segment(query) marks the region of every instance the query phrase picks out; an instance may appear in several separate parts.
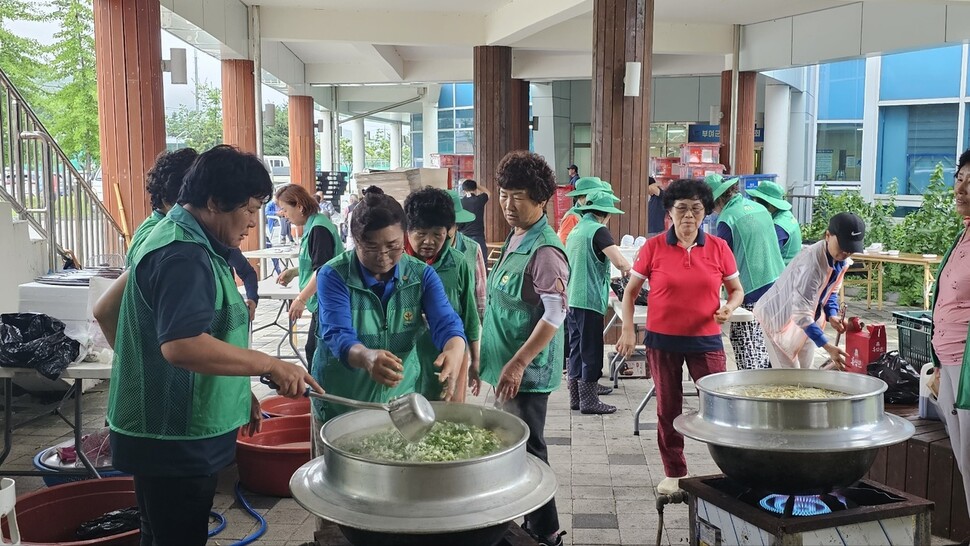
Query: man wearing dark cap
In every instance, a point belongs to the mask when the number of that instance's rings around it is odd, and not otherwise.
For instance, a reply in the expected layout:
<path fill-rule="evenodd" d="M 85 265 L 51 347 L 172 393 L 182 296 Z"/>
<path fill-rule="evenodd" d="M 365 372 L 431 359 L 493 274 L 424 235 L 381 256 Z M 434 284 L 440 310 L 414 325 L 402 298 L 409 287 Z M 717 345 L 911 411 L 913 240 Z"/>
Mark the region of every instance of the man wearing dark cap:
<path fill-rule="evenodd" d="M 570 186 L 574 186 L 579 179 L 580 178 L 578 174 L 578 167 L 574 164 L 572 164 L 568 167 L 569 183 Z"/>
<path fill-rule="evenodd" d="M 760 299 L 752 311 L 763 327 L 771 366 L 777 368 L 811 368 L 816 348 L 823 348 L 840 369 L 844 366 L 847 353 L 831 342 L 822 329 L 826 320 L 838 332 L 844 332 L 845 327 L 838 313 L 838 293 L 845 273 L 852 261 L 849 255 L 863 251 L 866 227 L 862 219 L 853 213 L 843 212 L 832 217 L 823 239 L 808 247 L 796 256 L 774 284 Z"/>

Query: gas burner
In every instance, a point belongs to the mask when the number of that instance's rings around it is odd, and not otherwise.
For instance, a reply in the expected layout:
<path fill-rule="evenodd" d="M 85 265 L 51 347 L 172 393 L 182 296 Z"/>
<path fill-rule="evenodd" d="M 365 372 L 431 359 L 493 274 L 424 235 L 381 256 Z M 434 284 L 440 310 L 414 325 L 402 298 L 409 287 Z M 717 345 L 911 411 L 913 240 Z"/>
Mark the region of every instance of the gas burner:
<path fill-rule="evenodd" d="M 829 514 L 835 511 L 843 510 L 847 507 L 845 498 L 838 494 L 793 496 L 778 494 L 770 494 L 760 500 L 759 505 L 766 510 L 773 513 L 786 516 L 805 517 Z"/>

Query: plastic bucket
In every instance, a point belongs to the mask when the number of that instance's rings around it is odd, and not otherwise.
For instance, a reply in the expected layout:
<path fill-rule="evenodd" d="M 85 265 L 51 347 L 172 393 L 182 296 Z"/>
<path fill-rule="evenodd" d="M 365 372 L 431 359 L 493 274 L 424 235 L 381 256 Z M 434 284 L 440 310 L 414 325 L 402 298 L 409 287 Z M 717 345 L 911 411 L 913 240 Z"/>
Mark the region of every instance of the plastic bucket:
<path fill-rule="evenodd" d="M 56 467 L 46 463 L 55 451 L 57 446 L 44 449 L 37 453 L 33 459 L 33 465 L 35 469 L 49 473 L 43 475 L 42 478 L 45 484 L 50 487 L 69 483 L 82 481 L 91 479 L 91 476 L 86 475 L 66 474 L 59 474 L 57 473 L 65 468 L 60 467 Z M 98 467 L 97 470 L 100 476 L 104 478 L 111 477 L 119 477 L 128 475 L 109 467 Z M 83 466 L 79 466 L 71 470 L 83 469 Z"/>
<path fill-rule="evenodd" d="M 133 481 L 129 476 L 76 482 L 43 489 L 18 497 L 16 502 L 17 520 L 23 545 L 82 546 L 94 545 L 127 546 L 138 546 L 140 539 L 140 530 L 136 529 L 112 536 L 88 540 L 77 540 L 75 533 L 81 524 L 101 516 L 108 512 L 131 507 L 137 505 Z M 3 524 L 3 536 L 8 536 L 7 525 Z"/>
<path fill-rule="evenodd" d="M 306 415 L 310 414 L 311 406 L 309 397 L 302 397 L 295 399 L 276 395 L 266 398 L 260 402 L 260 408 L 262 412 L 270 417 L 280 417 L 287 416 Z"/>
<path fill-rule="evenodd" d="M 263 421 L 260 432 L 251 437 L 243 435 L 242 430 L 238 436 L 236 459 L 241 483 L 246 489 L 259 494 L 281 497 L 290 497 L 289 481 L 294 472 L 311 459 L 311 415 L 279 417 Z"/>

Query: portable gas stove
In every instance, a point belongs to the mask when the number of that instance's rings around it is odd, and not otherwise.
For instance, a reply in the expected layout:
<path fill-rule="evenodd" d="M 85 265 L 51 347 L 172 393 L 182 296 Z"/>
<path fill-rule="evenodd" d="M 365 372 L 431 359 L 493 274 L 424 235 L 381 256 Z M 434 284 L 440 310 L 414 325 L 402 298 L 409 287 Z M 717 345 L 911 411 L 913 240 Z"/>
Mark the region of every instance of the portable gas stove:
<path fill-rule="evenodd" d="M 852 486 L 821 495 L 805 496 L 778 495 L 744 486 L 722 475 L 681 479 L 679 486 L 689 494 L 691 546 L 728 546 L 757 545 L 800 546 L 829 544 L 848 545 L 928 545 L 931 541 L 930 521 L 933 503 L 867 480 L 860 481 Z"/>

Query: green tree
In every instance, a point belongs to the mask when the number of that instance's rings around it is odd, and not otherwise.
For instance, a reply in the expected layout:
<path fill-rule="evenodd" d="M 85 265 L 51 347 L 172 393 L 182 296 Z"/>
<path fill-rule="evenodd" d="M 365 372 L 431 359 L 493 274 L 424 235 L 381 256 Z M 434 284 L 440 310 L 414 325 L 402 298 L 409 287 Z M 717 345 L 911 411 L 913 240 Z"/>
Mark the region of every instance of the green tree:
<path fill-rule="evenodd" d="M 30 2 L 23 0 L 0 0 L 0 67 L 19 90 L 31 106 L 38 107 L 44 94 L 41 84 L 46 70 L 45 66 L 44 49 L 37 40 L 21 36 L 9 31 L 5 23 L 7 21 L 44 21 L 49 17 L 40 11 Z"/>
<path fill-rule="evenodd" d="M 196 96 L 198 104 L 198 109 L 191 109 L 183 105 L 167 116 L 166 123 L 167 133 L 186 146 L 194 148 L 200 152 L 207 150 L 223 141 L 222 111 L 221 102 L 221 90 L 208 83 L 199 83 L 196 89 Z"/>
<path fill-rule="evenodd" d="M 264 155 L 273 155 L 288 156 L 289 152 L 288 127 L 288 105 L 276 106 L 275 113 L 274 124 L 270 126 L 265 126 L 263 132 L 263 151 Z"/>
<path fill-rule="evenodd" d="M 86 180 L 92 177 L 100 158 L 96 76 L 93 9 L 91 0 L 53 0 L 51 19 L 59 25 L 59 30 L 54 36 L 55 42 L 48 47 L 51 58 L 45 77 L 58 83 L 56 89 L 51 90 L 45 102 L 48 115 L 45 124 L 68 157 L 80 164 Z"/>

